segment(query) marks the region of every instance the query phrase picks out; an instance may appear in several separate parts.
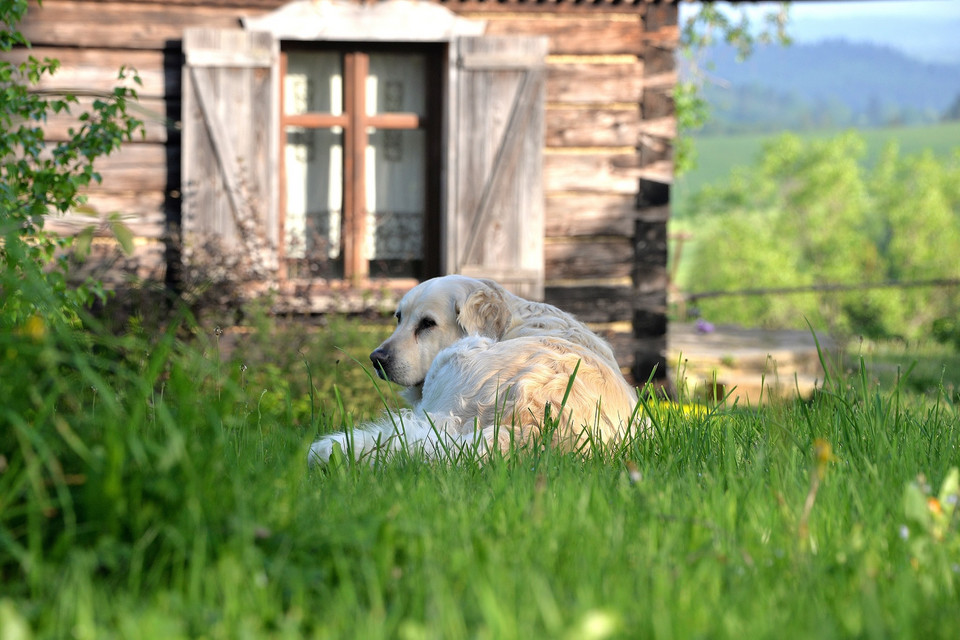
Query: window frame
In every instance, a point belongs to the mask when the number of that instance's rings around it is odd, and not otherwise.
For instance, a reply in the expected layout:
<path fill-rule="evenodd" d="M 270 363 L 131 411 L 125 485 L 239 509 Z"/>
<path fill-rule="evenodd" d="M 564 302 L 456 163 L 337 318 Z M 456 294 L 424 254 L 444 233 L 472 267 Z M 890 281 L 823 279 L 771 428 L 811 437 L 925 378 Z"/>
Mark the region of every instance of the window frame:
<path fill-rule="evenodd" d="M 341 249 L 344 276 L 331 280 L 348 282 L 352 285 L 388 283 L 393 285 L 413 283 L 441 274 L 441 220 L 443 191 L 444 107 L 448 43 L 305 41 L 280 40 L 278 108 L 279 118 L 278 133 L 279 212 L 278 276 L 282 282 L 313 283 L 315 278 L 289 278 L 284 237 L 287 212 L 287 179 L 285 163 L 287 128 L 322 129 L 341 127 L 343 132 L 343 186 Z M 369 260 L 364 251 L 366 232 L 366 149 L 369 139 L 368 129 L 424 130 L 426 139 L 424 164 L 424 208 L 422 258 L 412 277 L 370 277 Z M 304 52 L 338 52 L 343 62 L 343 114 L 316 113 L 287 114 L 284 107 L 288 57 L 290 51 Z M 415 113 L 395 112 L 367 115 L 366 110 L 366 81 L 369 74 L 369 54 L 390 52 L 423 54 L 425 58 L 424 81 L 426 114 L 422 117 Z"/>

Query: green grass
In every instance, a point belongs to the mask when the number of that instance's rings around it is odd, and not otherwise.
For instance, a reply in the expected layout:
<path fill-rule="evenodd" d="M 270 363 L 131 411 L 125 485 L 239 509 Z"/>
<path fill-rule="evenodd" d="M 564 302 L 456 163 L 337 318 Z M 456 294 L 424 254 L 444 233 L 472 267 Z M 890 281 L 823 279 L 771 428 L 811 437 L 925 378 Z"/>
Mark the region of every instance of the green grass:
<path fill-rule="evenodd" d="M 671 194 L 674 218 L 682 218 L 687 214 L 691 197 L 701 188 L 727 179 L 734 167 L 748 166 L 759 160 L 763 146 L 776 138 L 777 134 L 751 134 L 747 135 L 695 137 L 694 144 L 697 156 L 697 166 L 676 180 Z M 857 130 L 867 144 L 866 160 L 869 167 L 888 143 L 897 142 L 902 155 L 913 154 L 928 150 L 941 157 L 950 157 L 960 145 L 960 121 L 931 125 Z M 839 131 L 829 130 L 797 134 L 806 139 L 825 139 L 838 135 Z"/>
<path fill-rule="evenodd" d="M 747 410 L 695 410 L 649 401 L 655 433 L 608 456 L 587 459 L 547 449 L 494 458 L 486 464 L 437 465 L 405 456 L 384 465 L 307 470 L 305 453 L 316 433 L 337 429 L 373 409 L 378 394 L 359 364 L 336 354 L 366 354 L 388 327 L 361 330 L 359 320 L 339 320 L 311 331 L 262 325 L 227 357 L 210 328 L 186 342 L 176 330 L 150 338 L 82 336 L 41 322 L 0 338 L 0 637 L 110 638 L 324 638 L 883 637 L 954 638 L 960 636 L 960 533 L 956 517 L 945 522 L 929 512 L 925 500 L 960 462 L 960 417 L 948 393 L 918 394 L 895 382 L 874 382 L 866 366 L 834 377 L 814 401 Z"/>

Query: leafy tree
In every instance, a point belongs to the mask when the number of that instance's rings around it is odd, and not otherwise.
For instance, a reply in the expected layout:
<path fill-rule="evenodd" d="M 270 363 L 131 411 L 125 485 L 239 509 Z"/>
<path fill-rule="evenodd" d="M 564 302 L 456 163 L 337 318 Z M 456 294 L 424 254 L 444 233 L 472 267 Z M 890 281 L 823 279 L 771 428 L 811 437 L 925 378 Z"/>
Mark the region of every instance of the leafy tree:
<path fill-rule="evenodd" d="M 762 16 L 760 29 L 756 30 L 746 7 L 740 7 L 738 11 L 720 9 L 716 3 L 703 2 L 696 13 L 692 14 L 682 25 L 680 36 L 680 51 L 688 71 L 688 78 L 677 83 L 674 93 L 678 132 L 674 157 L 675 171 L 678 175 L 695 166 L 695 153 L 689 133 L 703 126 L 709 117 L 709 105 L 703 97 L 703 88 L 705 77 L 698 55 L 713 43 L 721 40 L 737 48 L 738 61 L 749 56 L 756 45 L 777 42 L 785 45 L 791 42 L 785 30 L 789 20 L 789 2 L 781 2 Z"/>
<path fill-rule="evenodd" d="M 0 327 L 21 325 L 29 318 L 37 315 L 76 322 L 79 310 L 104 293 L 102 284 L 91 280 L 74 287 L 68 285 L 65 253 L 74 242 L 72 238 L 56 237 L 43 231 L 45 216 L 79 209 L 84 203 L 83 188 L 102 179 L 94 166 L 97 159 L 118 149 L 121 144 L 143 131 L 143 122 L 127 114 L 128 103 L 137 98 L 135 90 L 119 87 L 95 100 L 90 110 L 77 116 L 79 128 L 70 130 L 70 138 L 64 141 L 46 140 L 44 125 L 50 114 L 68 113 L 79 103 L 74 95 L 49 96 L 35 90 L 43 77 L 56 73 L 58 61 L 30 56 L 26 62 L 17 64 L 0 59 L 0 239 Z M 17 47 L 30 47 L 29 43 L 16 26 L 27 12 L 28 0 L 11 0 L 0 4 L 0 51 L 8 52 Z M 117 221 L 113 221 L 114 231 L 122 243 L 129 243 L 129 232 Z M 118 80 L 124 80 L 128 74 L 121 68 Z M 133 72 L 132 79 L 139 85 L 139 78 Z"/>
<path fill-rule="evenodd" d="M 960 155 L 953 163 L 943 163 L 928 153 L 902 157 L 895 147 L 888 147 L 872 170 L 864 169 L 864 141 L 857 134 L 849 133 L 827 140 L 805 141 L 793 135 L 783 135 L 767 146 L 757 165 L 735 172 L 727 183 L 702 190 L 691 205 L 700 230 L 685 289 L 691 291 L 733 291 L 746 289 L 824 285 L 855 285 L 960 278 L 960 187 Z M 803 327 L 806 319 L 837 331 L 875 337 L 898 336 L 913 338 L 927 335 L 938 319 L 955 317 L 960 310 L 958 296 L 950 288 L 908 287 L 870 288 L 848 292 L 825 291 L 777 296 L 705 299 L 700 309 L 710 320 L 756 326 Z"/>

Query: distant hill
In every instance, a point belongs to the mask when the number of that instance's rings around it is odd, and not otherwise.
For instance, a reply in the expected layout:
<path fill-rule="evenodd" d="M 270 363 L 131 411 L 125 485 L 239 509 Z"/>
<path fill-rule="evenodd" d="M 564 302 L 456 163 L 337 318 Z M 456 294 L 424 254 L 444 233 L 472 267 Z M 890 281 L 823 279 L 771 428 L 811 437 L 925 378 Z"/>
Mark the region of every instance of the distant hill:
<path fill-rule="evenodd" d="M 745 61 L 737 62 L 735 49 L 724 44 L 705 50 L 702 64 L 712 80 L 704 94 L 713 107 L 711 121 L 704 133 L 807 129 L 844 126 L 873 126 L 928 123 L 938 121 L 960 94 L 960 64 L 920 62 L 890 47 L 828 39 L 820 43 L 760 47 Z"/>

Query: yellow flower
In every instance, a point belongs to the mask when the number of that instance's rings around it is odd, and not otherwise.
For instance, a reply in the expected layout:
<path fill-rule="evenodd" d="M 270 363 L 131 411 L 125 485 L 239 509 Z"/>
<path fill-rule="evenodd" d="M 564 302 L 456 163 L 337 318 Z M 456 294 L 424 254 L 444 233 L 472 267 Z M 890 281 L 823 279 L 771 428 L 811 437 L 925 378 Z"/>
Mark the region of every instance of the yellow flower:
<path fill-rule="evenodd" d="M 23 328 L 22 333 L 27 336 L 36 341 L 42 340 L 46 333 L 46 328 L 45 323 L 42 317 L 36 314 L 28 318 Z"/>
<path fill-rule="evenodd" d="M 832 452 L 832 447 L 828 440 L 820 438 L 814 439 L 814 453 L 819 466 L 825 466 L 827 463 L 835 461 L 837 459 Z"/>

